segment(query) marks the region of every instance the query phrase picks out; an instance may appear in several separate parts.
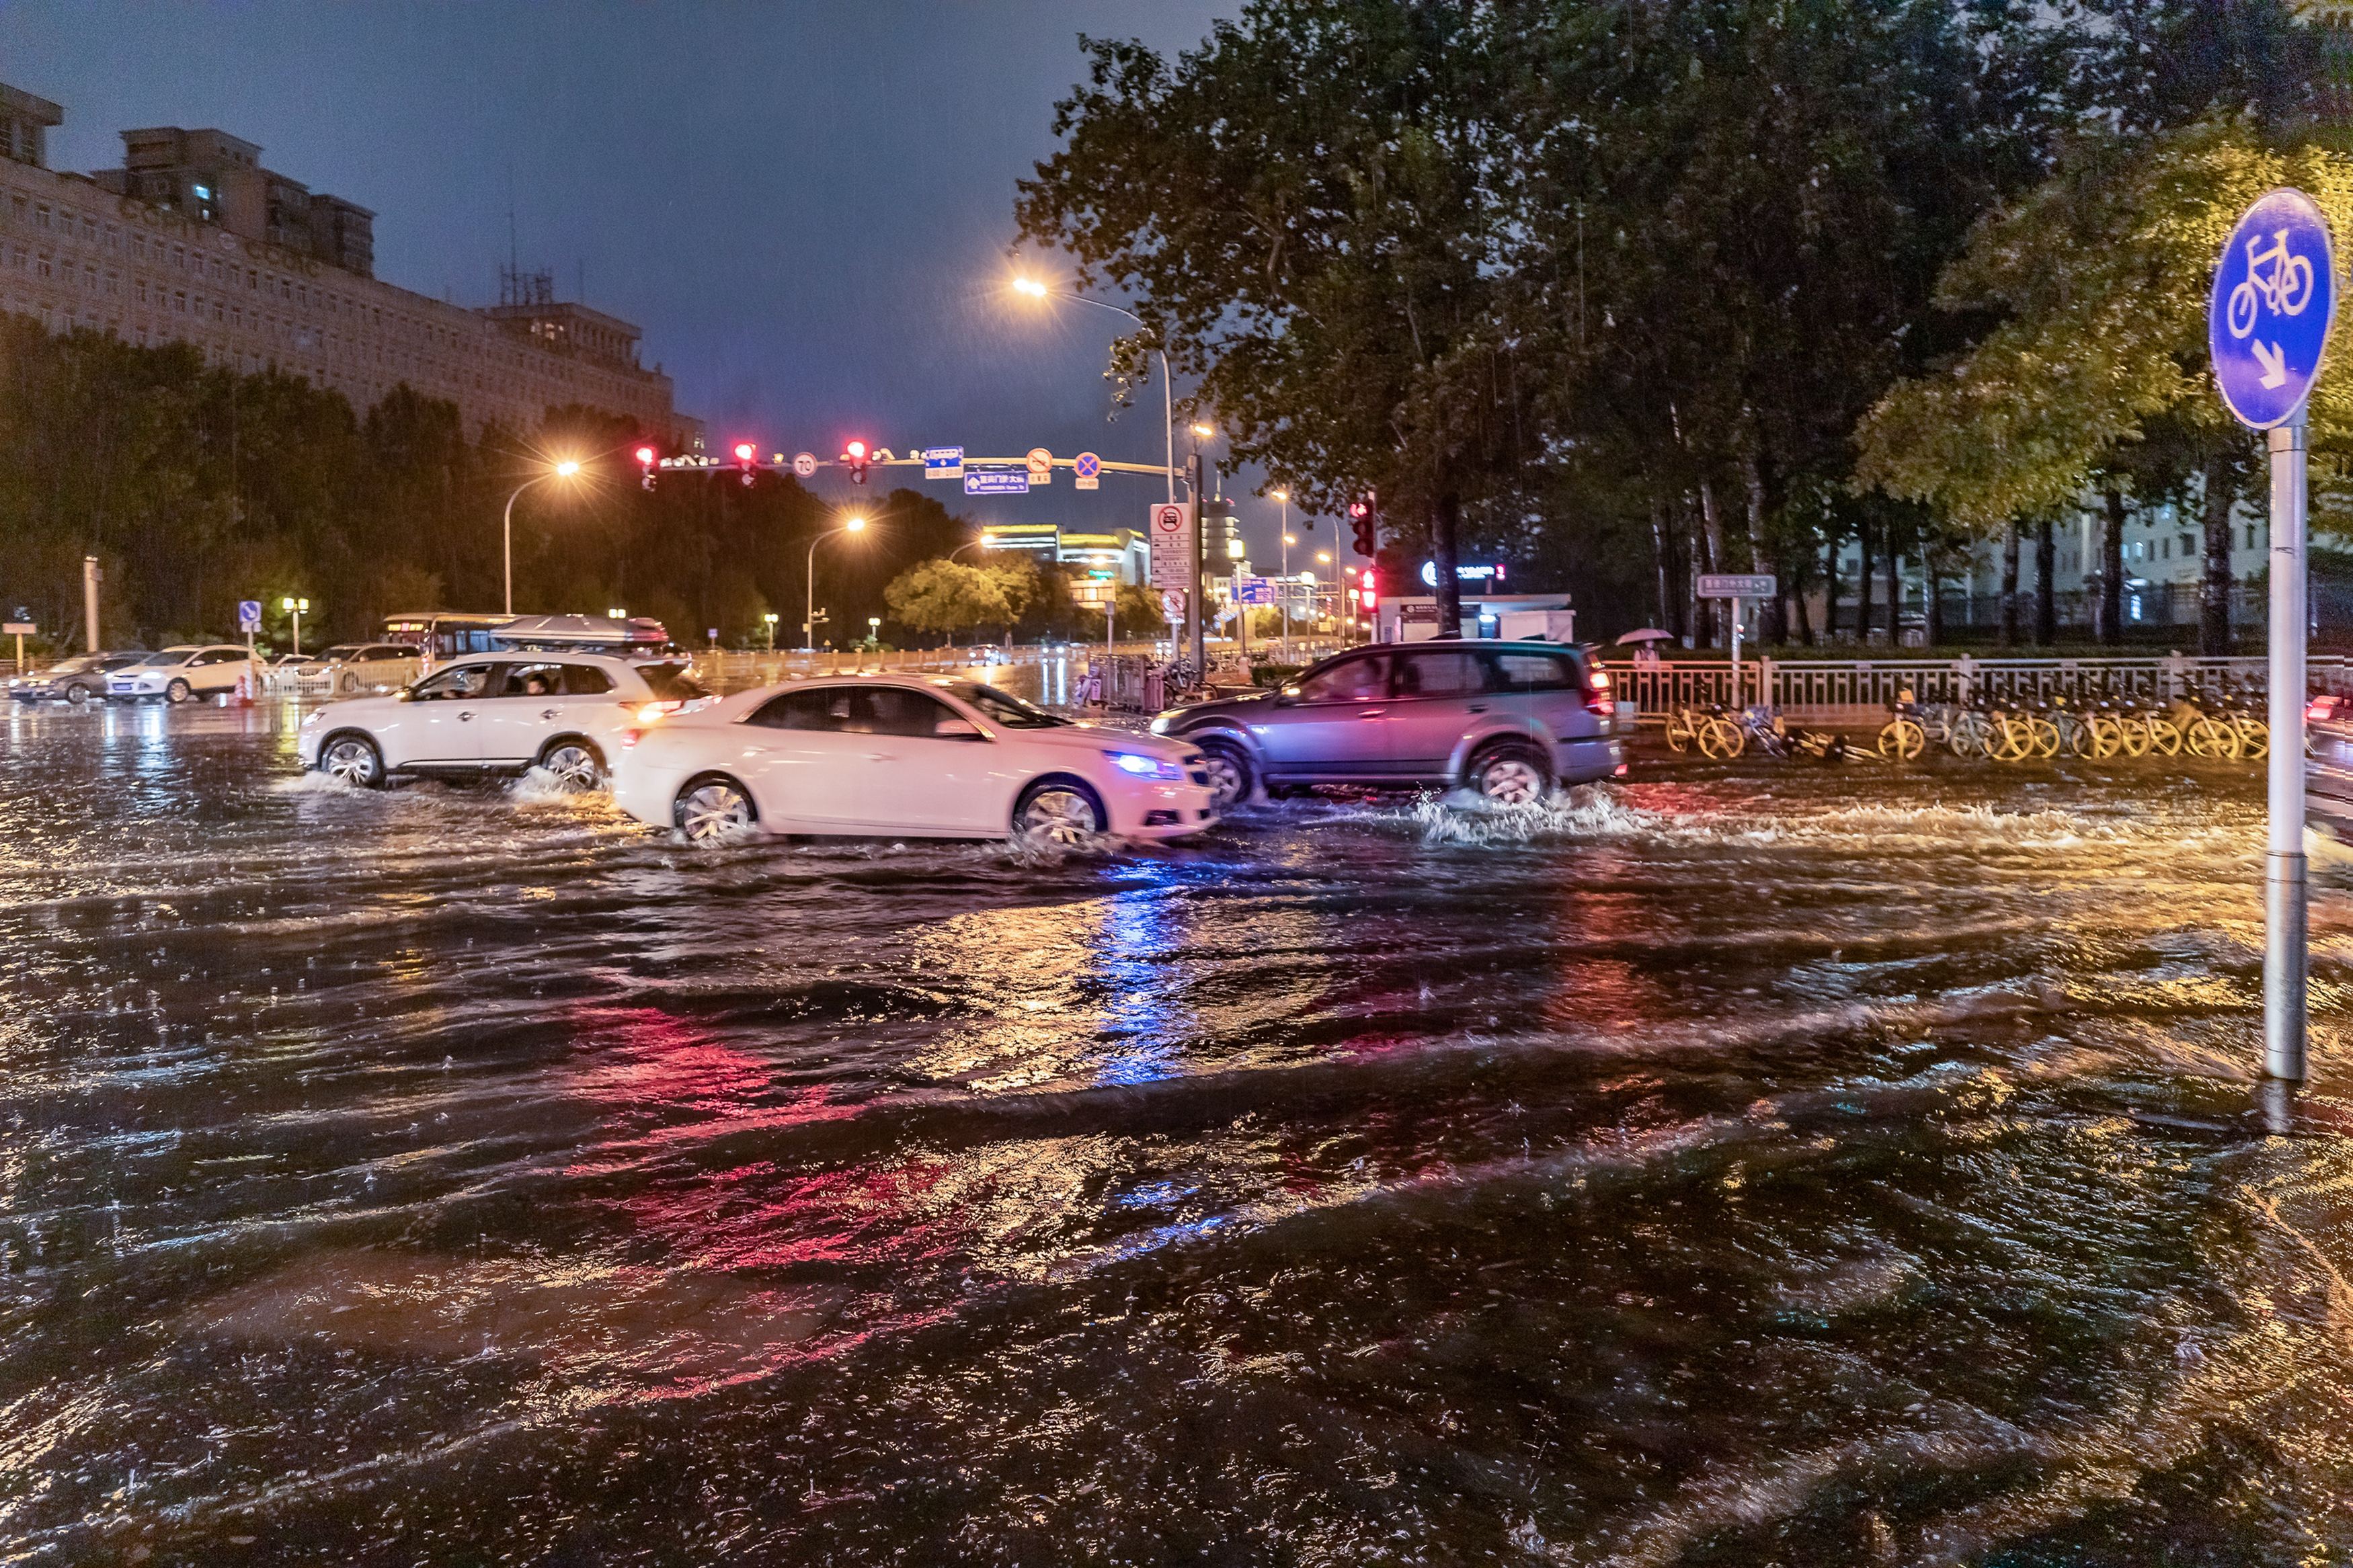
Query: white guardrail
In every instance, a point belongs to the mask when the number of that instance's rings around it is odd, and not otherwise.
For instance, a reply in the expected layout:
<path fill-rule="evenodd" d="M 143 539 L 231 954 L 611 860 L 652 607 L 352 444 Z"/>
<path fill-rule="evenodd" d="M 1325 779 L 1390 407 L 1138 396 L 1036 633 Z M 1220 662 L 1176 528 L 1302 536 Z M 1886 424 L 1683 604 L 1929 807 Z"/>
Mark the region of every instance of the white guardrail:
<path fill-rule="evenodd" d="M 1978 696 L 2031 701 L 2062 694 L 2073 696 L 2170 697 L 2195 690 L 2217 695 L 2225 685 L 2258 691 L 2266 685 L 2266 658 L 2170 656 L 2046 658 L 1743 659 L 1742 698 L 1797 715 L 1853 719 L 1866 712 L 1884 713 L 1907 689 L 1917 701 L 1966 700 Z M 1642 721 L 1659 721 L 1672 706 L 1730 705 L 1735 698 L 1731 665 L 1727 661 L 1604 659 L 1617 699 L 1633 703 Z M 2306 662 L 2312 684 L 2333 693 L 2353 691 L 2353 657 L 2314 653 Z"/>

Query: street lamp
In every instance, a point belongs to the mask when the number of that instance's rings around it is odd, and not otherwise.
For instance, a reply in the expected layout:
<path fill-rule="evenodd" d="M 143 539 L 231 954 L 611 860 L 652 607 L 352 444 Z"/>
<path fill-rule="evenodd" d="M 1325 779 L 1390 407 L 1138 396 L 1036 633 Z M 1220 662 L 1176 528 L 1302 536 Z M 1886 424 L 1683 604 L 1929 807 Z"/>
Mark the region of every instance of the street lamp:
<path fill-rule="evenodd" d="M 504 582 L 504 612 L 512 616 L 512 512 L 516 500 L 532 486 L 552 478 L 569 479 L 580 473 L 582 465 L 576 460 L 567 458 L 555 462 L 547 469 L 523 481 L 509 497 L 502 517 L 502 553 Z"/>
<path fill-rule="evenodd" d="M 625 609 L 617 607 L 610 607 L 607 612 L 609 618 L 618 621 L 627 618 L 627 613 Z"/>
<path fill-rule="evenodd" d="M 1064 290 L 1058 290 L 1035 279 L 1017 276 L 1010 284 L 1015 292 L 1039 300 L 1056 297 L 1100 308 L 1123 315 L 1142 328 L 1146 326 L 1142 318 L 1125 308 Z M 1154 349 L 1161 363 L 1164 396 L 1164 420 L 1166 426 L 1166 448 L 1165 462 L 1168 501 L 1175 500 L 1173 396 L 1168 362 L 1164 349 Z"/>
<path fill-rule="evenodd" d="M 1283 658 L 1287 664 L 1291 658 L 1290 637 L 1292 612 L 1288 566 L 1288 547 L 1296 541 L 1288 531 L 1288 507 L 1289 496 L 1287 489 L 1276 489 L 1271 494 L 1281 505 L 1280 534 L 1282 549 L 1282 574 L 1285 581 L 1282 608 L 1282 632 Z"/>
<path fill-rule="evenodd" d="M 776 613 L 765 613 L 762 617 L 765 625 L 768 649 L 772 654 L 775 650 L 775 635 L 779 617 Z"/>
<path fill-rule="evenodd" d="M 952 563 L 957 556 L 968 550 L 978 549 L 987 550 L 991 542 L 987 534 L 954 549 L 946 559 Z"/>
<path fill-rule="evenodd" d="M 867 520 L 861 516 L 851 516 L 842 525 L 820 534 L 812 540 L 805 570 L 805 584 L 807 591 L 804 626 L 804 652 L 814 652 L 813 634 L 814 619 L 814 559 L 818 547 L 828 539 L 845 532 L 854 533 L 862 531 L 867 525 Z"/>
<path fill-rule="evenodd" d="M 311 608 L 307 597 L 284 596 L 281 600 L 281 608 L 292 615 L 292 652 L 298 656 L 301 652 L 301 616 Z"/>

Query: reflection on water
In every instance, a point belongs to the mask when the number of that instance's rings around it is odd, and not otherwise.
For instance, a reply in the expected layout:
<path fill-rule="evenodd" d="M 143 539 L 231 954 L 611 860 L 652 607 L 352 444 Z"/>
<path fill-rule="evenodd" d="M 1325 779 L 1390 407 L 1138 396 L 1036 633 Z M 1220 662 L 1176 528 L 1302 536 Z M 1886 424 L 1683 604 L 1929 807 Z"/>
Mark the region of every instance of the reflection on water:
<path fill-rule="evenodd" d="M 2259 999 L 2259 785 L 2178 767 L 2059 773 L 1694 767 L 1513 813 L 1448 801 L 1304 799 L 1258 809 L 1198 847 L 1036 859 L 998 846 L 816 842 L 689 850 L 590 800 L 495 785 L 359 792 L 293 779 L 283 711 L 17 714 L 0 721 L 0 1540 L 24 1562 L 1525 1562 L 1644 1563 L 2319 1562 L 2344 1556 L 2353 1220 L 2337 1055 L 2353 922 L 2330 897 L 2315 912 L 2318 1080 L 2302 1135 L 2264 1138 L 2246 1110 Z"/>

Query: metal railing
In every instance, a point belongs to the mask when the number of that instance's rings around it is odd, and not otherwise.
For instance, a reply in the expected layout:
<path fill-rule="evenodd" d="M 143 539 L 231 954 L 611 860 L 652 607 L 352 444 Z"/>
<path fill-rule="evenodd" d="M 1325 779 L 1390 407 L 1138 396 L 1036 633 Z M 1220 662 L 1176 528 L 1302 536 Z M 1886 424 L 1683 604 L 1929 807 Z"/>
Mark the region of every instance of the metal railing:
<path fill-rule="evenodd" d="M 2267 665 L 2263 658 L 2198 658 L 2172 655 L 2151 658 L 2017 658 L 1743 660 L 1742 700 L 1789 710 L 1888 710 L 1907 689 L 1918 701 L 1967 700 L 1978 696 L 2032 702 L 2059 695 L 2137 697 L 2218 696 L 2228 686 L 2260 691 L 2266 685 Z M 1644 721 L 1657 721 L 1672 706 L 1730 705 L 1735 698 L 1730 662 L 1603 660 L 1619 700 L 1632 702 Z M 2308 678 L 2316 687 L 2334 692 L 2353 691 L 2353 657 L 2315 654 L 2307 658 Z"/>

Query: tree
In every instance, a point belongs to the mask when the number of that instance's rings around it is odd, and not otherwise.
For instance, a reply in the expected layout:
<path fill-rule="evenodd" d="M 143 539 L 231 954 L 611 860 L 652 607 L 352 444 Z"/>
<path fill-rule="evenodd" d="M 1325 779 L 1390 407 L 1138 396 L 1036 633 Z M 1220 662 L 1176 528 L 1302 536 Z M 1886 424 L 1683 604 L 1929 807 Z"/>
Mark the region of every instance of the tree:
<path fill-rule="evenodd" d="M 1493 205 L 1483 197 L 1498 96 L 1484 6 L 1466 0 L 1250 0 L 1239 21 L 1219 21 L 1204 46 L 1168 62 L 1140 43 L 1082 39 L 1090 79 L 1057 106 L 1052 128 L 1064 145 L 1019 187 L 1021 234 L 1075 257 L 1083 280 L 1103 278 L 1130 291 L 1139 316 L 1177 364 L 1201 377 L 1198 399 L 1217 410 L 1233 463 L 1258 462 L 1301 503 L 1335 516 L 1366 488 L 1379 491 L 1385 516 L 1427 540 L 1437 563 L 1441 625 L 1452 625 L 1460 516 L 1508 473 L 1534 430 L 1512 416 L 1511 351 L 1485 310 L 1493 289 Z"/>
<path fill-rule="evenodd" d="M 919 632 L 951 633 L 986 624 L 1008 624 L 1017 618 L 1018 611 L 1009 603 L 1001 574 L 943 560 L 932 560 L 909 568 L 890 583 L 883 595 L 892 615 L 901 623 Z"/>
<path fill-rule="evenodd" d="M 2318 146 L 2274 147 L 2243 122 L 2219 121 L 2141 138 L 2087 138 L 2052 179 L 1984 225 L 1938 287 L 1943 309 L 2000 318 L 1965 355 L 1893 388 L 1859 426 L 1857 482 L 1926 502 L 1980 536 L 2098 498 L 2105 515 L 2102 637 L 2116 641 L 2122 528 L 2127 501 L 2200 498 L 2206 538 L 2200 647 L 2227 653 L 2231 507 L 2252 475 L 2254 446 L 2218 398 L 2206 355 L 2206 314 L 2214 259 L 2238 215 L 2262 191 L 2284 183 L 2311 192 L 2341 234 L 2353 231 L 2353 160 Z M 2353 387 L 2324 377 L 2309 405 L 2315 454 L 2353 455 Z"/>

